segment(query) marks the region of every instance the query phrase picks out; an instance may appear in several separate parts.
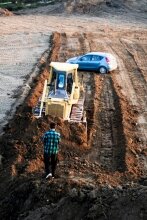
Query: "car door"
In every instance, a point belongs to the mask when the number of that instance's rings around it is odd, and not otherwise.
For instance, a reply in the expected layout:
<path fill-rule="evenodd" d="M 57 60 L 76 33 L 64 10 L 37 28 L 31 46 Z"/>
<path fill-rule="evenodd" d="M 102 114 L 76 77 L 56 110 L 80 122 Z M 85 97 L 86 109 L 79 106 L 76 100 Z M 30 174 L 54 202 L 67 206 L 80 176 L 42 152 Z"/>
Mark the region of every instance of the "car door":
<path fill-rule="evenodd" d="M 98 70 L 101 64 L 102 57 L 98 55 L 93 55 L 91 59 L 91 63 L 90 67 L 91 65 L 91 70 Z"/>
<path fill-rule="evenodd" d="M 79 69 L 84 70 L 90 70 L 90 66 L 92 55 L 85 55 L 80 58 L 79 59 L 77 63 L 79 64 Z"/>

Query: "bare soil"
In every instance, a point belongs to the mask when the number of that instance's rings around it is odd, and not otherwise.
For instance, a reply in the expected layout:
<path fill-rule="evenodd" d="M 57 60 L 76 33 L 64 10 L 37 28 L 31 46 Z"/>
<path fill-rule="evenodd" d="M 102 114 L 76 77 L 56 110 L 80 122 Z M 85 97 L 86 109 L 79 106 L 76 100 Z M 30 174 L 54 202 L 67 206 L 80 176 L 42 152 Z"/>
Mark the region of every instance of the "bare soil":
<path fill-rule="evenodd" d="M 13 14 L 13 13 L 6 9 L 4 9 L 0 8 L 0 16 L 12 16 Z"/>
<path fill-rule="evenodd" d="M 117 9 L 114 5 L 117 1 L 109 1 L 112 6 L 102 5 L 108 14 L 98 17 L 91 17 L 90 13 L 83 16 L 78 14 L 77 16 L 69 15 L 69 5 L 73 7 L 70 13 L 75 13 L 80 9 L 80 14 L 83 12 L 75 1 L 75 6 L 69 1 L 63 6 L 68 10 L 64 10 L 64 14 L 48 15 L 46 11 L 52 9 L 47 7 L 42 15 L 42 8 L 32 12 L 36 15 L 31 15 L 31 11 L 23 11 L 23 16 L 13 16 L 9 18 L 2 18 L 1 35 L 8 35 L 15 32 L 19 34 L 25 30 L 29 33 L 37 32 L 47 34 L 49 30 L 53 32 L 49 39 L 51 47 L 47 51 L 43 65 L 38 64 L 39 70 L 31 82 L 31 88 L 22 103 L 18 105 L 15 113 L 7 125 L 3 128 L 4 132 L 0 139 L 0 153 L 3 157 L 0 173 L 1 180 L 0 185 L 0 215 L 2 219 L 23 219 L 27 220 L 38 219 L 44 220 L 49 219 L 80 219 L 116 219 L 143 220 L 147 218 L 147 94 L 147 77 L 146 73 L 147 69 L 146 61 L 147 47 L 147 32 L 144 12 L 135 4 L 129 18 L 129 4 L 121 7 L 122 1 L 118 1 L 122 14 L 112 18 L 108 17 Z M 86 94 L 85 105 L 87 116 L 87 136 L 86 138 L 84 125 L 74 123 L 70 124 L 59 118 L 48 116 L 37 119 L 32 115 L 32 109 L 36 104 L 42 92 L 44 81 L 48 76 L 49 72 L 48 66 L 51 60 L 64 62 L 68 58 L 90 51 L 106 51 L 115 55 L 119 65 L 118 69 L 107 75 L 102 75 L 92 72 L 79 72 L 79 79 L 83 76 Z M 40 138 L 48 128 L 50 121 L 54 121 L 58 124 L 57 128 L 62 137 L 60 145 L 59 161 L 55 180 L 43 180 L 42 175 L 44 170 L 43 159 L 43 146 Z M 59 13 L 59 8 L 55 5 L 53 12 Z M 93 6 L 89 5 L 90 11 L 94 11 Z M 127 12 L 128 21 L 124 20 Z M 137 15 L 140 19 L 132 19 Z M 88 6 L 82 6 L 86 11 Z"/>

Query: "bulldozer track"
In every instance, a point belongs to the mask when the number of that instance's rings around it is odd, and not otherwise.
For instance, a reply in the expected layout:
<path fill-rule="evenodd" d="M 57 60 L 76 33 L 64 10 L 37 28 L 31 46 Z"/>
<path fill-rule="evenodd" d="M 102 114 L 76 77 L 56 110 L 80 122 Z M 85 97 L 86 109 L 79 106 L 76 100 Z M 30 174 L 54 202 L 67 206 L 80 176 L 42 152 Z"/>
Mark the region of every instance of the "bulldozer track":
<path fill-rule="evenodd" d="M 70 117 L 70 121 L 82 122 L 83 121 L 83 117 L 84 105 L 85 96 L 81 97 L 80 97 L 77 104 L 73 105 Z"/>
<path fill-rule="evenodd" d="M 125 169 L 125 138 L 124 136 L 122 123 L 121 112 L 119 103 L 119 99 L 115 91 L 111 77 L 112 76 L 106 75 L 108 76 L 104 76 L 104 80 L 102 89 L 100 97 L 100 105 L 95 114 L 95 124 L 97 124 L 97 127 L 94 139 L 93 140 L 93 145 L 94 151 L 88 156 L 91 160 L 99 162 L 101 166 L 110 171 L 117 171 L 115 170 L 124 171 Z"/>

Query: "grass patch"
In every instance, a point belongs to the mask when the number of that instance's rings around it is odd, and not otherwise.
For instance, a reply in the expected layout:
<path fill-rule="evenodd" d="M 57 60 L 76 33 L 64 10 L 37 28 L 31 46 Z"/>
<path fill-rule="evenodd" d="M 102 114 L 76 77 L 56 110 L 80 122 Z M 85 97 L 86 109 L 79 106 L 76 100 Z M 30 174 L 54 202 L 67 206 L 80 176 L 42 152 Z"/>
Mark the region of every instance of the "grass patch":
<path fill-rule="evenodd" d="M 27 4 L 21 3 L 14 4 L 12 3 L 4 3 L 6 4 L 0 3 L 0 8 L 4 8 L 9 10 L 10 11 L 15 11 L 23 9 L 27 9 L 36 8 L 41 6 L 45 6 L 53 4 L 55 4 L 56 1 L 55 0 L 51 0 L 45 3 L 38 2 L 34 3 Z"/>
<path fill-rule="evenodd" d="M 9 10 L 10 11 L 14 11 L 19 10 L 25 8 L 24 5 L 20 4 L 15 4 L 11 3 L 3 4 L 0 3 L 0 8 L 4 8 Z"/>

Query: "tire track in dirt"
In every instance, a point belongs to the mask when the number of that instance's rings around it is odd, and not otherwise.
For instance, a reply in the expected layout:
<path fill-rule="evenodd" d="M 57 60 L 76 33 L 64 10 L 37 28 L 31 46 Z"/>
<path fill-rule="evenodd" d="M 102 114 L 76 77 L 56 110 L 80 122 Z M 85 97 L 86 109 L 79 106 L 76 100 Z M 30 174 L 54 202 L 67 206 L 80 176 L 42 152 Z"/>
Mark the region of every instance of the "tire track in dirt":
<path fill-rule="evenodd" d="M 105 169 L 113 172 L 118 170 L 119 171 L 123 171 L 126 169 L 125 160 L 126 142 L 123 129 L 122 118 L 122 114 L 120 106 L 119 97 L 116 92 L 112 80 L 111 75 L 102 75 L 94 74 L 95 85 L 95 89 L 94 106 L 95 104 L 94 113 L 95 133 L 93 139 L 93 148 L 92 152 L 88 156 L 88 158 L 93 161 L 98 161 L 101 165 Z M 86 37 L 89 41 L 91 51 L 108 51 L 108 47 L 106 43 L 99 38 L 94 38 L 94 36 L 90 34 L 87 34 Z"/>
<path fill-rule="evenodd" d="M 124 83 L 127 85 L 128 84 L 130 80 L 131 86 L 133 88 L 129 88 L 129 85 L 127 91 L 128 93 L 133 91 L 133 96 L 131 97 L 127 96 L 129 95 L 127 93 L 126 95 L 134 105 L 139 112 L 140 116 L 139 118 L 138 116 L 138 124 L 137 126 L 138 130 L 138 134 L 137 136 L 141 139 L 142 145 L 146 145 L 147 141 L 147 129 L 146 125 L 147 119 L 147 90 L 146 81 L 140 70 L 140 69 L 134 59 L 134 55 L 132 55 L 132 51 L 129 50 L 128 45 L 125 43 L 121 41 L 120 42 L 116 44 L 113 46 L 112 47 L 118 55 L 120 57 L 118 58 L 122 60 L 124 67 L 125 70 L 126 68 L 126 72 L 124 72 L 125 76 L 124 79 L 127 79 L 128 77 L 128 82 Z"/>
<path fill-rule="evenodd" d="M 146 98 L 147 91 L 146 82 L 138 65 L 136 61 L 135 63 L 134 56 L 133 52 L 129 49 L 129 48 L 128 44 L 124 43 L 121 39 L 119 49 L 120 49 L 118 53 L 120 54 L 120 58 L 123 60 L 126 67 L 128 71 L 127 72 L 131 81 L 136 94 L 137 100 L 138 98 L 138 103 L 139 103 L 142 109 L 142 110 L 147 108 L 147 96 Z M 124 58 L 127 57 L 127 60 Z"/>
<path fill-rule="evenodd" d="M 126 163 L 128 170 L 132 171 L 137 166 L 143 176 L 146 172 L 147 163 L 145 150 L 147 145 L 147 127 L 146 104 L 146 82 L 144 69 L 146 68 L 145 57 L 145 47 L 143 48 L 138 42 L 136 47 L 136 38 L 134 41 L 133 35 L 131 40 L 125 39 L 121 40 L 117 39 L 115 45 L 112 41 L 109 46 L 115 52 L 118 59 L 119 69 L 119 73 L 117 69 L 117 74 L 113 74 L 113 80 L 116 86 L 119 90 L 120 96 L 122 96 L 122 100 L 126 99 L 126 107 L 123 111 L 124 115 L 123 120 L 125 124 L 124 126 L 127 143 Z M 134 162 L 128 159 L 134 155 Z M 124 102 L 123 104 L 121 100 L 121 105 L 124 106 Z M 127 113 L 126 109 L 127 107 L 129 111 Z M 146 44 L 144 41 L 142 43 Z M 141 99 L 141 103 L 139 102 Z"/>
<path fill-rule="evenodd" d="M 147 73 L 146 75 L 147 67 L 147 61 L 146 63 L 147 57 L 147 51 L 145 51 L 145 46 L 147 46 L 145 43 L 143 44 L 140 43 L 140 44 L 136 42 L 132 44 L 130 44 L 126 42 L 126 44 L 129 49 L 129 51 L 132 55 L 136 63 L 136 64 L 140 70 L 146 82 L 147 82 Z"/>
<path fill-rule="evenodd" d="M 128 58 L 131 58 L 129 59 L 128 60 L 128 65 L 126 61 L 127 68 L 129 71 L 129 75 L 131 79 L 133 86 L 134 84 L 134 90 L 135 88 L 137 95 L 139 90 L 138 100 L 139 98 L 139 103 L 141 103 L 142 107 L 146 109 L 147 107 L 147 95 L 146 97 L 147 91 L 146 81 L 145 79 L 141 69 L 140 68 L 136 59 L 135 58 L 135 54 L 138 48 L 138 46 L 134 51 L 134 46 L 130 44 L 129 44 L 123 40 L 121 40 L 121 42 L 126 50 L 128 54 L 127 55 Z M 132 75 L 131 73 L 132 71 Z M 144 55 L 145 57 L 145 54 Z"/>
<path fill-rule="evenodd" d="M 119 98 L 116 92 L 110 75 L 106 75 L 103 79 L 103 85 L 100 96 L 100 102 L 99 107 L 95 113 L 95 122 L 97 125 L 97 127 L 94 140 L 93 141 L 93 145 L 96 150 L 90 155 L 92 160 L 93 159 L 98 160 L 103 168 L 104 168 L 110 171 L 123 171 L 126 169 L 125 160 L 125 153 L 126 147 L 125 138 L 123 130 L 122 119 L 121 110 L 119 100 Z M 98 105 L 97 101 L 95 101 L 95 104 Z"/>
<path fill-rule="evenodd" d="M 92 132 L 91 128 L 92 129 L 94 122 L 94 98 L 93 100 L 95 90 L 94 87 L 94 73 L 92 72 L 82 72 L 84 85 L 86 94 L 85 95 L 86 99 L 85 100 L 85 105 L 84 107 L 86 111 L 87 121 L 87 130 L 89 143 L 89 145 L 91 141 L 90 139 Z M 90 46 L 89 40 L 86 38 L 86 34 L 84 33 L 82 34 L 80 34 L 80 36 L 78 38 L 80 46 L 80 53 L 81 55 L 87 53 L 89 51 L 91 51 Z"/>
<path fill-rule="evenodd" d="M 130 55 L 131 57 L 132 55 L 132 59 L 134 62 L 136 69 L 139 69 L 136 72 L 136 74 L 133 74 L 132 79 L 136 91 L 137 97 L 138 95 L 139 104 L 141 104 L 142 108 L 142 112 L 144 115 L 145 119 L 147 119 L 147 86 L 146 75 L 142 68 L 146 67 L 146 58 L 147 58 L 146 54 L 139 45 L 133 45 L 126 43 L 125 42 L 126 48 L 127 50 Z M 140 55 L 141 57 L 139 60 L 136 51 L 140 51 Z M 142 66 L 140 65 L 139 65 L 138 61 L 141 61 Z M 139 90 L 139 94 L 138 92 Z"/>

